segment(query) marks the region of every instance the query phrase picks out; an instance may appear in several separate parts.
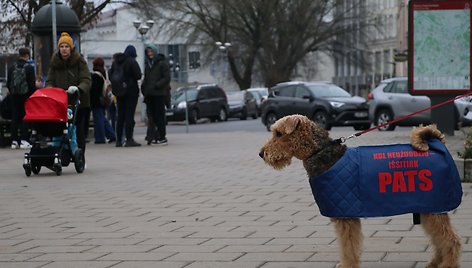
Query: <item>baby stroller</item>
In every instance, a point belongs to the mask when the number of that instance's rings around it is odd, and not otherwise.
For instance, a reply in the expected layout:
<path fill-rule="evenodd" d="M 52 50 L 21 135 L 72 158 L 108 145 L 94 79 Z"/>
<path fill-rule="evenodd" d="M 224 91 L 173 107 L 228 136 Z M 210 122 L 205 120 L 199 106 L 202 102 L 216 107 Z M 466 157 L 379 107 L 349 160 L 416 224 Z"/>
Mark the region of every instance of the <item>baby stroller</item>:
<path fill-rule="evenodd" d="M 31 139 L 32 147 L 29 153 L 25 153 L 24 163 L 23 166 L 26 176 L 31 176 L 31 173 L 38 174 L 43 166 L 55 172 L 56 175 L 61 175 L 63 166 L 67 166 L 73 161 L 77 173 L 83 173 L 85 166 L 85 159 L 83 150 L 77 147 L 76 128 L 75 123 L 79 100 L 79 90 L 73 90 L 68 94 L 64 89 L 58 88 L 45 88 L 37 90 L 25 101 L 25 114 L 24 121 L 31 123 L 32 133 Z"/>

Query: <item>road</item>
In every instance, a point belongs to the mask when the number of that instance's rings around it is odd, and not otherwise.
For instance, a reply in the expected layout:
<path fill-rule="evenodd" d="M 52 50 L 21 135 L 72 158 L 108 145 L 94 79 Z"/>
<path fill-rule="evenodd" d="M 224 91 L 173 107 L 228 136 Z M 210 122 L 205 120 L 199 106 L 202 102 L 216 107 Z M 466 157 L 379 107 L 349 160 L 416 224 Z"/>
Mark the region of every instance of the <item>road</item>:
<path fill-rule="evenodd" d="M 254 119 L 247 118 L 247 120 L 233 119 L 232 118 L 225 122 L 214 122 L 212 123 L 205 119 L 201 120 L 198 124 L 190 125 L 188 127 L 188 133 L 202 133 L 243 131 L 256 132 L 267 132 L 265 127 L 262 123 L 260 118 Z M 184 122 L 169 122 L 167 129 L 167 133 L 171 134 L 180 133 L 187 133 L 187 127 Z M 330 132 L 334 133 L 342 131 L 343 132 L 350 132 L 355 133 L 356 131 L 351 127 L 333 127 Z M 397 127 L 394 132 L 407 132 L 411 130 L 411 127 Z M 136 133 L 141 134 L 145 132 L 144 128 L 137 128 Z"/>

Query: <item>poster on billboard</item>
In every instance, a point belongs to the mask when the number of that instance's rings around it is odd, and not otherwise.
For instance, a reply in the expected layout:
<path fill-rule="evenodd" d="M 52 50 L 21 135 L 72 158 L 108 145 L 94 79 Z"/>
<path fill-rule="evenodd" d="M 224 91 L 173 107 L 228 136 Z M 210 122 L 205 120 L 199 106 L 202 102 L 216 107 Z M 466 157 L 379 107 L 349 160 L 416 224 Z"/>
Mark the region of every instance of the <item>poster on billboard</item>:
<path fill-rule="evenodd" d="M 471 0 L 423 1 L 417 1 L 411 0 L 409 4 L 409 66 L 408 79 L 410 93 L 416 95 L 463 94 L 469 92 L 471 88 L 470 78 L 471 74 L 471 37 L 470 33 L 471 25 Z"/>

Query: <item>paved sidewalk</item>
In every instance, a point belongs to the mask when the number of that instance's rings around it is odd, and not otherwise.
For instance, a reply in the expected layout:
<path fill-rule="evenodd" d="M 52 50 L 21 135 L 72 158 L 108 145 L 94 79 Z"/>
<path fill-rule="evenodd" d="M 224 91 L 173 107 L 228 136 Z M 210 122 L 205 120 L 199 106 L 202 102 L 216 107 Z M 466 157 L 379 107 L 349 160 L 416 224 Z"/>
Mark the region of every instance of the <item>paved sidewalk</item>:
<path fill-rule="evenodd" d="M 161 267 L 168 268 L 232 267 L 253 268 L 300 267 L 333 268 L 338 260 L 338 250 L 333 229 L 328 219 L 320 215 L 313 201 L 306 175 L 300 161 L 295 160 L 291 166 L 281 171 L 276 171 L 265 165 L 258 155 L 259 149 L 268 137 L 268 132 L 201 133 L 168 135 L 169 147 L 145 146 L 135 148 L 115 148 L 112 144 L 99 145 L 89 144 L 86 152 L 87 168 L 84 174 L 77 174 L 73 166 L 65 167 L 60 178 L 44 168 L 39 175 L 27 178 L 21 166 L 24 151 L 0 148 L 0 268 L 43 268 Z M 362 267 L 415 268 L 423 267 L 432 253 L 420 227 L 412 225 L 411 215 L 363 220 L 365 243 Z M 463 203 L 452 215 L 452 220 L 463 240 L 462 267 L 472 267 L 472 184 L 463 184 L 464 192 Z M 349 146 L 373 144 L 406 143 L 409 139 L 406 132 L 376 132 L 348 141 Z M 454 155 L 461 148 L 464 134 L 458 132 L 456 136 L 448 138 L 448 146 Z"/>

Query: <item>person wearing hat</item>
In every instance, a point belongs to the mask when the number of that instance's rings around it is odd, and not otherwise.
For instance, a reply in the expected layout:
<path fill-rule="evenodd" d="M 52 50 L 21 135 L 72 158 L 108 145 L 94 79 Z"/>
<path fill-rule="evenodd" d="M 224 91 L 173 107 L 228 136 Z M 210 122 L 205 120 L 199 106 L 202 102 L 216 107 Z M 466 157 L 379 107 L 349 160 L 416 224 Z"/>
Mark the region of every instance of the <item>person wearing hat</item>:
<path fill-rule="evenodd" d="M 137 55 L 136 48 L 132 45 L 128 45 L 125 49 L 123 53 L 116 54 L 116 57 L 110 71 L 110 77 L 112 77 L 115 70 L 118 70 L 119 66 L 123 69 L 124 76 L 122 79 L 127 85 L 125 94 L 121 96 L 116 96 L 117 100 L 117 117 L 115 133 L 116 131 L 116 147 L 132 147 L 141 146 L 141 144 L 135 141 L 133 133 L 134 131 L 135 122 L 134 117 L 139 96 L 139 91 L 138 80 L 140 80 L 142 76 L 141 70 L 136 60 Z M 123 129 L 125 133 L 126 142 L 123 138 Z"/>
<path fill-rule="evenodd" d="M 85 151 L 86 138 L 86 132 L 88 132 L 88 121 L 90 117 L 90 99 L 91 75 L 89 69 L 85 60 L 78 52 L 74 50 L 74 44 L 73 40 L 69 34 L 63 31 L 57 45 L 59 51 L 52 56 L 50 63 L 45 87 L 55 87 L 67 90 L 71 87 L 77 87 L 80 94 L 80 102 L 76 116 L 77 138 L 78 147 Z"/>

